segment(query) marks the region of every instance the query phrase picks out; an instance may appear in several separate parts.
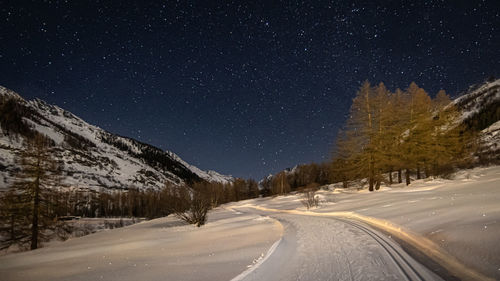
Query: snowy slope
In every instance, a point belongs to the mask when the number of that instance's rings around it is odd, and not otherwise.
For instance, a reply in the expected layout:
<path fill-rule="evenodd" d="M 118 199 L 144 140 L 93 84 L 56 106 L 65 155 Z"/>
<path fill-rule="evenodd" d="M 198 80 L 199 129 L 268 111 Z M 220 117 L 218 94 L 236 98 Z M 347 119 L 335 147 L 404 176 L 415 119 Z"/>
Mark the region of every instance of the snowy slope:
<path fill-rule="evenodd" d="M 450 276 L 444 276 L 444 280 L 500 280 L 500 245 L 497 240 L 500 229 L 500 166 L 458 171 L 451 180 L 441 179 L 427 179 L 415 181 L 408 187 L 403 184 L 395 184 L 391 186 L 382 186 L 380 191 L 376 192 L 346 190 L 341 187 L 317 192 L 321 202 L 320 207 L 307 210 L 300 202 L 301 194 L 247 200 L 228 204 L 235 210 L 242 212 L 252 209 L 260 215 L 267 215 L 273 218 L 294 215 L 292 227 L 285 227 L 285 232 L 298 226 L 297 219 L 309 216 L 306 220 L 318 217 L 328 217 L 330 222 L 318 220 L 317 225 L 310 225 L 297 235 L 297 242 L 306 237 L 316 238 L 325 235 L 330 241 L 322 240 L 323 244 L 310 254 L 303 257 L 302 264 L 313 260 L 314 266 L 320 267 L 324 261 L 314 262 L 316 256 L 323 257 L 322 249 L 327 249 L 335 243 L 335 237 L 342 233 L 336 233 L 342 226 L 332 225 L 331 221 L 337 218 L 353 218 L 383 230 L 394 237 L 398 237 L 394 232 L 400 233 L 399 238 L 409 243 L 406 239 L 412 235 L 426 248 L 420 249 L 430 257 L 434 257 L 436 261 L 458 279 L 454 279 Z M 346 247 L 346 253 L 338 253 L 337 258 L 351 255 L 351 251 L 357 251 L 365 239 L 351 244 L 350 240 L 356 237 L 356 232 L 339 240 L 337 247 Z M 357 270 L 367 270 L 369 263 L 354 265 L 355 259 L 351 264 L 353 273 Z M 336 277 L 327 280 L 349 280 L 349 278 Z M 386 280 L 389 278 L 366 278 L 363 280 Z M 307 280 L 326 280 L 327 278 L 310 278 Z M 317 246 L 308 241 L 305 246 Z M 420 257 L 419 261 L 424 262 L 429 259 Z M 330 254 L 333 250 L 328 250 L 324 255 Z M 350 280 L 360 280 L 364 278 L 353 278 Z M 445 254 L 440 257 L 434 253 Z M 475 273 L 477 278 L 471 278 Z"/>
<path fill-rule="evenodd" d="M 482 84 L 476 85 L 471 86 L 468 91 L 467 91 L 454 100 L 453 103 L 460 109 L 462 113 L 461 117 L 463 121 L 468 121 L 466 120 L 472 119 L 484 111 L 489 109 L 489 107 L 497 108 L 500 101 L 500 78 L 495 80 L 486 82 Z"/>
<path fill-rule="evenodd" d="M 203 280 L 228 280 L 251 267 L 262 259 L 267 250 L 282 234 L 282 226 L 272 218 L 255 215 L 239 215 L 232 211 L 219 208 L 210 212 L 208 223 L 200 228 L 185 224 L 172 216 L 162 218 L 140 223 L 126 227 L 105 231 L 53 244 L 34 251 L 6 255 L 0 257 L 0 280 L 18 280 L 27 281 L 31 280 L 70 281 L 107 280 L 125 281 L 130 280 L 182 280 L 186 281 Z"/>
<path fill-rule="evenodd" d="M 299 195 L 291 195 L 253 199 L 230 203 L 210 212 L 208 224 L 200 228 L 184 224 L 171 216 L 69 240 L 33 251 L 0 256 L 0 276 L 7 280 L 231 280 L 424 280 L 440 279 L 425 270 L 424 266 L 443 275 L 443 280 L 500 280 L 500 245 L 497 240 L 500 229 L 500 166 L 460 171 L 453 180 L 420 180 L 410 187 L 394 185 L 376 193 L 363 192 L 325 191 L 317 192 L 324 200 L 319 207 L 308 211 L 301 205 Z M 376 229 L 387 231 L 393 227 L 402 237 L 406 234 L 422 242 L 430 241 L 428 250 L 423 256 L 414 256 L 415 261 L 403 251 L 408 248 L 390 233 L 376 231 Z M 433 265 L 427 257 L 441 253 L 450 258 L 447 264 Z M 407 264 L 418 271 L 421 278 L 409 275 Z M 370 222 L 385 222 L 374 230 Z M 355 215 L 362 220 L 348 219 Z"/>
<path fill-rule="evenodd" d="M 15 114 L 22 116 L 23 126 L 29 130 L 41 133 L 53 140 L 57 147 L 57 157 L 64 161 L 65 178 L 64 183 L 70 186 L 96 190 L 103 189 L 120 189 L 133 187 L 143 189 L 162 187 L 167 181 L 176 184 L 184 182 L 188 183 L 202 179 L 208 181 L 227 182 L 232 181 L 232 177 L 221 175 L 213 171 L 206 172 L 187 163 L 170 151 L 163 151 L 150 145 L 128 138 L 115 135 L 95 126 L 89 124 L 72 113 L 38 99 L 27 101 L 13 91 L 0 87 L 0 103 L 10 99 L 15 101 Z M 5 123 L 0 130 L 0 187 L 7 187 L 11 180 L 11 173 L 14 168 L 14 156 L 16 152 L 23 148 L 23 141 L 28 134 L 5 130 Z"/>
<path fill-rule="evenodd" d="M 500 121 L 497 121 L 492 125 L 485 129 L 481 131 L 479 142 L 480 148 L 479 146 L 478 156 L 482 162 L 491 163 L 500 163 Z"/>
<path fill-rule="evenodd" d="M 198 176 L 203 179 L 209 181 L 221 182 L 224 183 L 231 182 L 234 180 L 232 176 L 222 175 L 212 170 L 204 171 L 196 167 L 189 164 L 180 158 L 179 156 L 172 152 L 168 151 L 164 152 L 167 153 L 171 158 L 180 163 L 189 169 Z"/>
<path fill-rule="evenodd" d="M 478 132 L 479 140 L 479 146 L 476 155 L 478 163 L 500 163 L 500 147 L 497 146 L 500 142 L 500 135 L 499 131 L 500 127 L 500 79 L 495 80 L 491 80 L 481 84 L 471 86 L 469 90 L 453 101 L 457 108 L 461 110 L 461 115 L 458 121 L 465 124 L 468 130 L 472 130 Z"/>

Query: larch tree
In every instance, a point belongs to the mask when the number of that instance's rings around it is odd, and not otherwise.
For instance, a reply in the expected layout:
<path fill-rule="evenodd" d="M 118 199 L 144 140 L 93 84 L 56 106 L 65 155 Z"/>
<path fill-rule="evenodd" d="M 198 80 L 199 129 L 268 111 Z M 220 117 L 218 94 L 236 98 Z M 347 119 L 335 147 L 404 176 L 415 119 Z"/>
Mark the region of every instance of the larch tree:
<path fill-rule="evenodd" d="M 408 106 L 410 99 L 408 94 L 399 89 L 396 89 L 395 93 L 391 96 L 392 104 L 393 125 L 389 129 L 389 133 L 393 139 L 393 144 L 390 150 L 390 166 L 397 170 L 398 183 L 402 183 L 402 170 L 404 167 L 404 157 L 405 151 L 404 140 L 405 134 L 408 130 L 409 115 L 407 113 Z"/>
<path fill-rule="evenodd" d="M 384 174 L 389 173 L 389 184 L 393 184 L 393 170 L 398 172 L 398 182 L 402 183 L 402 171 L 405 170 L 406 184 L 410 185 L 410 174 L 414 173 L 418 179 L 432 175 L 441 175 L 451 171 L 456 167 L 467 165 L 467 155 L 473 155 L 470 150 L 473 149 L 473 138 L 458 122 L 459 112 L 444 91 L 440 91 L 433 100 L 427 93 L 413 82 L 409 86 L 406 91 L 397 90 L 393 93 L 387 90 L 383 82 L 373 88 L 369 82 L 364 82 L 361 86 L 352 102 L 348 119 L 343 130 L 339 131 L 331 165 L 334 180 L 343 182 L 346 187 L 349 179 L 358 179 L 367 178 L 370 192 L 378 188 L 381 182 L 385 180 Z"/>
<path fill-rule="evenodd" d="M 356 145 L 355 141 L 355 137 L 353 137 L 353 132 L 350 131 L 340 130 L 337 135 L 335 150 L 333 151 L 332 172 L 332 182 L 340 181 L 343 183 L 343 187 L 347 188 L 350 180 L 360 177 L 365 176 L 358 172 L 363 169 L 359 168 L 363 163 L 358 162 L 356 158 L 360 154 Z"/>
<path fill-rule="evenodd" d="M 404 140 L 404 144 L 405 150 L 403 156 L 406 168 L 406 184 L 410 185 L 410 173 L 415 168 L 418 180 L 420 177 L 420 170 L 428 155 L 427 149 L 430 142 L 429 136 L 432 129 L 431 124 L 432 117 L 431 106 L 431 100 L 427 93 L 413 82 L 412 82 L 407 90 L 410 100 L 407 113 L 408 117 L 407 129 L 404 134 L 406 137 Z"/>
<path fill-rule="evenodd" d="M 60 186 L 61 164 L 52 157 L 53 150 L 50 144 L 50 140 L 38 133 L 33 139 L 27 141 L 26 146 L 26 150 L 22 151 L 16 160 L 19 170 L 14 174 L 15 181 L 11 187 L 8 196 L 2 198 L 2 205 L 11 206 L 6 209 L 2 208 L 2 212 L 7 212 L 7 218 L 10 218 L 11 224 L 10 234 L 12 244 L 17 244 L 23 248 L 29 244 L 31 250 L 36 249 L 40 246 L 40 242 L 47 241 L 54 234 L 59 234 L 63 235 L 67 229 L 63 227 L 63 224 L 57 221 L 57 203 L 53 199 L 53 195 Z"/>
<path fill-rule="evenodd" d="M 283 171 L 274 176 L 271 183 L 272 189 L 273 194 L 283 195 L 290 192 L 291 190 L 290 185 L 288 181 L 287 174 L 285 171 Z"/>
<path fill-rule="evenodd" d="M 394 141 L 392 133 L 393 133 L 392 128 L 396 119 L 394 116 L 393 104 L 391 99 L 391 95 L 383 83 L 379 83 L 379 85 L 374 88 L 374 94 L 373 105 L 374 111 L 373 115 L 374 129 L 374 136 L 372 140 L 373 152 L 375 161 L 374 164 L 375 189 L 378 190 L 383 179 L 382 174 L 392 169 L 391 166 L 391 158 L 390 151 Z"/>
<path fill-rule="evenodd" d="M 463 160 L 466 153 L 466 146 L 471 142 L 470 135 L 466 133 L 463 127 L 455 122 L 458 120 L 459 113 L 456 107 L 451 101 L 448 95 L 443 91 L 439 91 L 432 103 L 433 118 L 432 119 L 433 124 L 432 133 L 432 141 L 429 147 L 429 162 L 426 168 L 426 176 L 443 174 L 451 171 L 454 165 L 458 164 L 457 161 Z"/>
<path fill-rule="evenodd" d="M 258 184 L 255 180 L 251 179 L 248 179 L 247 182 L 247 187 L 248 191 L 247 198 L 257 198 L 259 195 L 259 191 Z"/>
<path fill-rule="evenodd" d="M 17 193 L 12 189 L 3 193 L 0 199 L 0 250 L 8 248 L 12 245 L 15 244 L 23 246 L 28 244 L 30 240 L 30 226 L 26 220 L 26 215 L 27 215 L 23 206 L 22 195 Z"/>
<path fill-rule="evenodd" d="M 378 177 L 379 169 L 377 158 L 376 138 L 378 134 L 376 117 L 379 113 L 376 96 L 375 97 L 374 89 L 368 81 L 365 81 L 358 91 L 351 106 L 349 119 L 347 121 L 345 131 L 346 142 L 357 152 L 351 156 L 351 161 L 358 177 L 368 177 L 369 190 L 373 191 Z"/>

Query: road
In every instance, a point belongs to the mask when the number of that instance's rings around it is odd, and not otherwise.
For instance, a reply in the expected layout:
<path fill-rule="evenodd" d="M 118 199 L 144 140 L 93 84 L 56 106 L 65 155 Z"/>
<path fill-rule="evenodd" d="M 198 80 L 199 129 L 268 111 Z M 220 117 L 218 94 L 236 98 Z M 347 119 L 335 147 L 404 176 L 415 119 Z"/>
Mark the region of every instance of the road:
<path fill-rule="evenodd" d="M 385 235 L 359 222 L 346 219 L 309 216 L 268 212 L 251 208 L 238 208 L 238 212 L 266 215 L 278 220 L 284 227 L 284 233 L 281 241 L 264 262 L 252 270 L 237 277 L 232 280 L 268 280 L 272 281 L 299 280 L 443 280 L 409 256 L 399 245 Z"/>

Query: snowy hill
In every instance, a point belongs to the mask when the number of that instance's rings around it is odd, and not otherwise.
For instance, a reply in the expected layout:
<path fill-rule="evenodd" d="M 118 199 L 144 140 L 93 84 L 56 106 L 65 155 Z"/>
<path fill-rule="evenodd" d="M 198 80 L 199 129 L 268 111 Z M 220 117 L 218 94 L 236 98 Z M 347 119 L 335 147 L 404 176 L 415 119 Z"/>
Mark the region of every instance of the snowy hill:
<path fill-rule="evenodd" d="M 500 96 L 500 79 L 492 80 L 480 84 L 471 86 L 468 90 L 453 101 L 453 103 L 462 111 L 462 121 L 466 123 L 471 128 L 478 130 L 482 130 L 499 120 Z"/>
<path fill-rule="evenodd" d="M 52 139 L 57 148 L 58 158 L 64 161 L 64 169 L 65 175 L 63 183 L 73 187 L 94 189 L 124 189 L 133 187 L 143 189 L 162 187 L 166 181 L 178 184 L 183 182 L 189 183 L 203 179 L 207 181 L 228 182 L 234 179 L 230 176 L 225 176 L 213 171 L 204 171 L 187 163 L 175 154 L 135 140 L 130 138 L 115 135 L 95 126 L 89 124 L 72 113 L 38 99 L 27 101 L 15 92 L 0 86 L 0 188 L 8 186 L 11 181 L 11 174 L 14 168 L 15 153 L 23 148 L 23 140 L 32 136 L 33 132 L 41 133 Z"/>
<path fill-rule="evenodd" d="M 479 136 L 479 146 L 477 156 L 480 163 L 495 163 L 500 164 L 500 79 L 491 79 L 484 83 L 472 86 L 464 93 L 453 101 L 456 106 L 460 109 L 462 113 L 460 121 L 464 123 L 468 129 L 478 132 Z"/>

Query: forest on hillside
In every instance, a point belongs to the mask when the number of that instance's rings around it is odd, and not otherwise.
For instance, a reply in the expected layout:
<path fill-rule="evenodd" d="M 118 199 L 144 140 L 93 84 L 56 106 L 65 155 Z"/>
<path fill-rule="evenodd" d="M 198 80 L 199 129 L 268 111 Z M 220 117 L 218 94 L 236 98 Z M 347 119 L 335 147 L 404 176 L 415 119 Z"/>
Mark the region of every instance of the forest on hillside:
<path fill-rule="evenodd" d="M 62 180 L 64 165 L 59 157 L 54 157 L 59 152 L 51 140 L 44 135 L 34 132 L 34 138 L 26 140 L 26 149 L 17 154 L 16 164 L 18 168 L 14 174 L 15 182 L 0 196 L 0 250 L 16 245 L 21 249 L 36 249 L 41 246 L 43 242 L 49 241 L 55 237 L 63 239 L 67 238 L 73 230 L 66 222 L 67 218 L 88 217 L 138 217 L 150 219 L 166 216 L 173 213 L 187 222 L 200 226 L 205 223 L 207 212 L 211 209 L 228 202 L 258 197 L 259 193 L 257 182 L 250 180 L 237 179 L 229 184 L 210 182 L 200 180 L 189 185 L 185 184 L 175 184 L 167 182 L 161 190 L 128 188 L 113 190 L 104 190 L 97 191 L 84 188 L 73 188 L 62 185 Z"/>

